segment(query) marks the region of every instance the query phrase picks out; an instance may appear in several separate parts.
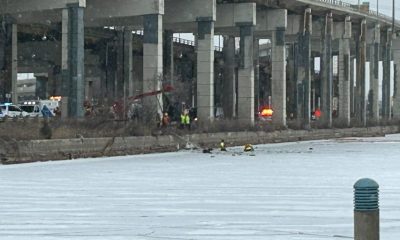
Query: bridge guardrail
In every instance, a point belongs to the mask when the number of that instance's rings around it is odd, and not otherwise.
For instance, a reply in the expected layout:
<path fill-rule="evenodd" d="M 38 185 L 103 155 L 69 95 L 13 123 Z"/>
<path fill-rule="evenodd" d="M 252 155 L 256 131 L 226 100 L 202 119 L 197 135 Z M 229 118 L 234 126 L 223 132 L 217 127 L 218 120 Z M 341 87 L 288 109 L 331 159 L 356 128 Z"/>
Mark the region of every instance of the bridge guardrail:
<path fill-rule="evenodd" d="M 196 45 L 195 41 L 190 40 L 177 37 L 173 37 L 173 42 L 182 44 L 192 46 L 196 46 Z M 218 46 L 214 46 L 214 50 L 217 51 L 221 52 L 222 51 L 222 47 Z"/>

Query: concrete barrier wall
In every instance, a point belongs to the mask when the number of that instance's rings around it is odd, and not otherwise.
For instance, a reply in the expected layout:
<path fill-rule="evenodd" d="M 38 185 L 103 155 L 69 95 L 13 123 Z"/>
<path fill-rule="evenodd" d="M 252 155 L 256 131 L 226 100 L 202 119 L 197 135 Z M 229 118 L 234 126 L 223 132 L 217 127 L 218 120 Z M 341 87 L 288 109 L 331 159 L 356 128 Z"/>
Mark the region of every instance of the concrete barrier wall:
<path fill-rule="evenodd" d="M 57 160 L 92 157 L 113 156 L 159 152 L 176 151 L 185 147 L 188 143 L 192 143 L 197 147 L 217 147 L 221 139 L 225 140 L 227 146 L 234 146 L 243 145 L 247 143 L 256 144 L 286 142 L 351 137 L 365 137 L 384 136 L 385 134 L 398 133 L 400 129 L 396 126 L 388 127 L 355 128 L 345 129 L 330 129 L 312 130 L 308 131 L 304 130 L 289 130 L 270 132 L 234 132 L 222 133 L 194 134 L 182 136 L 172 136 L 170 135 L 135 137 L 95 138 L 60 139 L 50 140 L 13 141 L 1 142 L 0 149 L 0 157 L 3 164 L 21 163 L 39 161 Z"/>

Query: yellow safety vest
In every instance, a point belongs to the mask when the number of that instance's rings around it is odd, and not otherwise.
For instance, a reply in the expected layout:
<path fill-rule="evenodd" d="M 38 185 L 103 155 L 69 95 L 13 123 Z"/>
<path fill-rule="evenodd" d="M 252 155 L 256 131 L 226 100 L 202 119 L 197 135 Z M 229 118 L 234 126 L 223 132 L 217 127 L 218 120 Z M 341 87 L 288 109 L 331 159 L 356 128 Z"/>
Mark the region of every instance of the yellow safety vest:
<path fill-rule="evenodd" d="M 186 125 L 190 124 L 190 119 L 189 115 L 181 115 L 181 124 L 185 124 L 183 125 L 188 124 Z"/>

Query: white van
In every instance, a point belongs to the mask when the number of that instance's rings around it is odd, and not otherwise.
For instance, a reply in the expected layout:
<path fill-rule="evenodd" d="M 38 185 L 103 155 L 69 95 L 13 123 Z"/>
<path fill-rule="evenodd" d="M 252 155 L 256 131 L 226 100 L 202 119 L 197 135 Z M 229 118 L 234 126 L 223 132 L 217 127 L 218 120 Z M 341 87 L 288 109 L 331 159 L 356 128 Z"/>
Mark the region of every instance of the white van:
<path fill-rule="evenodd" d="M 18 106 L 24 111 L 27 112 L 30 117 L 41 117 L 42 115 L 40 111 L 40 109 L 39 105 L 29 104 L 22 104 Z"/>
<path fill-rule="evenodd" d="M 6 117 L 4 116 L 11 117 L 25 117 L 29 115 L 28 113 L 24 111 L 20 108 L 18 106 L 11 104 L 8 103 L 4 104 L 0 104 L 0 106 L 2 114 L 0 114 L 1 117 Z"/>

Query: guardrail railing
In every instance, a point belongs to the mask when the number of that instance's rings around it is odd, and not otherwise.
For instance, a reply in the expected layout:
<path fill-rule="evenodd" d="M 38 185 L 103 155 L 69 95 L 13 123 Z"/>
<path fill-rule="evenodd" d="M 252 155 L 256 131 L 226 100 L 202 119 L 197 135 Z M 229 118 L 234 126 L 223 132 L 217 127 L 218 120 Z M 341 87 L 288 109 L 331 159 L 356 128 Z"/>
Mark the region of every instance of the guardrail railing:
<path fill-rule="evenodd" d="M 173 42 L 174 42 L 187 45 L 194 46 L 195 46 L 195 42 L 191 40 L 181 38 L 175 37 L 173 37 Z"/>
<path fill-rule="evenodd" d="M 192 46 L 196 46 L 196 45 L 195 41 L 181 38 L 177 37 L 173 37 L 173 42 L 182 44 Z M 221 52 L 222 51 L 222 47 L 218 46 L 214 46 L 214 50 L 217 51 Z"/>

